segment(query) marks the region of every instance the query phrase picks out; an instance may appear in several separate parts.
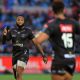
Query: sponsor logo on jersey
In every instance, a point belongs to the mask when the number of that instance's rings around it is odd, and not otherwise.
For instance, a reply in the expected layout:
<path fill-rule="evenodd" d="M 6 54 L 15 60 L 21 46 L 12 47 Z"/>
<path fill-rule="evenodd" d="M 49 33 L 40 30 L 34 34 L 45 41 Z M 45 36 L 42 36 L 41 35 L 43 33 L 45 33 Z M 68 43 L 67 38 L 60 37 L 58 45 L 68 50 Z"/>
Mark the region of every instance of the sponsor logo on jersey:
<path fill-rule="evenodd" d="M 20 32 L 17 33 L 20 34 Z"/>
<path fill-rule="evenodd" d="M 23 47 L 23 44 L 17 43 L 12 46 L 16 46 Z"/>
<path fill-rule="evenodd" d="M 17 30 L 14 30 L 14 32 L 17 32 Z"/>
<path fill-rule="evenodd" d="M 20 31 L 23 32 L 25 32 L 25 30 Z"/>
<path fill-rule="evenodd" d="M 60 24 L 60 31 L 63 32 L 73 32 L 73 29 L 71 24 Z"/>
<path fill-rule="evenodd" d="M 12 35 L 12 37 L 16 37 L 16 35 Z"/>
<path fill-rule="evenodd" d="M 25 38 L 23 37 L 27 36 L 25 34 L 21 34 L 21 37 Z"/>

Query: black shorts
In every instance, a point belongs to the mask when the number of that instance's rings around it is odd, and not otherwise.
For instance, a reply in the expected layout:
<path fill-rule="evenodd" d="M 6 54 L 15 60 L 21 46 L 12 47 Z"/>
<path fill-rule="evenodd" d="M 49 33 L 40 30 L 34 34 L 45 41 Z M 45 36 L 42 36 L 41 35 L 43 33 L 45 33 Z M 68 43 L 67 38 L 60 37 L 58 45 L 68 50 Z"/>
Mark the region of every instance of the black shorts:
<path fill-rule="evenodd" d="M 12 67 L 13 65 L 14 67 L 15 63 L 16 65 L 18 60 L 23 62 L 27 64 L 29 57 L 29 52 L 25 52 L 27 53 L 23 52 L 25 53 L 15 56 L 12 57 Z M 16 52 L 16 54 L 17 54 L 17 53 Z M 19 53 L 18 52 L 18 54 L 19 54 Z"/>
<path fill-rule="evenodd" d="M 58 59 L 57 61 L 56 59 L 52 61 L 51 69 L 51 73 L 54 74 L 58 74 L 63 75 L 67 72 L 72 75 L 73 75 L 75 68 L 75 59 L 66 60 L 62 59 Z"/>

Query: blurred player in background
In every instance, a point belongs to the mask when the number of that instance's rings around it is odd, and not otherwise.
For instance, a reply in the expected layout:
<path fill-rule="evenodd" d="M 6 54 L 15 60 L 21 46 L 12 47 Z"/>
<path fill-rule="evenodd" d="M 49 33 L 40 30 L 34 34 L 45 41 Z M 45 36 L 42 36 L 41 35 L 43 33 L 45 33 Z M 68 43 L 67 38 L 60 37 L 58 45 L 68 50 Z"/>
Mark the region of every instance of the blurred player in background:
<path fill-rule="evenodd" d="M 29 44 L 29 41 L 33 41 L 33 42 L 36 46 L 41 52 L 43 57 L 44 62 L 46 63 L 47 60 L 42 49 L 38 43 L 37 45 L 37 41 L 34 39 L 34 35 L 32 33 L 31 29 L 27 28 L 25 25 L 25 21 L 23 16 L 18 16 L 16 20 L 16 26 L 12 29 L 10 30 L 9 28 L 5 28 L 3 32 L 3 41 L 2 41 L 4 45 L 6 41 L 12 40 L 13 47 L 13 51 L 11 52 L 13 52 L 12 57 L 12 62 L 14 75 L 16 80 L 22 80 L 22 74 L 25 68 L 28 61 L 29 55 L 29 50 L 27 45 Z"/>
<path fill-rule="evenodd" d="M 64 16 L 64 4 L 60 1 L 56 2 L 54 2 L 52 9 L 55 15 L 55 19 L 56 18 L 54 21 L 47 23 L 44 25 L 44 29 L 42 31 L 38 36 L 37 39 L 38 43 L 41 43 L 46 40 L 49 39 L 50 43 L 51 41 L 52 47 L 53 49 L 55 54 L 54 59 L 55 60 L 52 60 L 51 70 L 52 76 L 52 80 L 72 80 L 73 74 L 75 67 L 75 56 L 74 52 L 75 54 L 74 47 L 74 38 L 75 34 L 79 34 L 80 36 L 80 26 L 76 21 L 72 20 L 71 20 L 68 18 Z"/>

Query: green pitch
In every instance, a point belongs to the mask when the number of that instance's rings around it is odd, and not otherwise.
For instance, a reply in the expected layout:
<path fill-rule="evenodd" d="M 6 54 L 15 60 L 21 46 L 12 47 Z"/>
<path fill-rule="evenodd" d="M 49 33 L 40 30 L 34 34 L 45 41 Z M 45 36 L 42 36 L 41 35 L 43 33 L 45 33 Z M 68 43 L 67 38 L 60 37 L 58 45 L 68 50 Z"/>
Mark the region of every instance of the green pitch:
<path fill-rule="evenodd" d="M 51 80 L 50 75 L 48 74 L 27 74 L 23 75 L 23 80 Z M 14 75 L 0 75 L 0 80 L 15 80 L 13 76 Z M 80 80 L 80 74 L 74 74 L 73 80 Z"/>

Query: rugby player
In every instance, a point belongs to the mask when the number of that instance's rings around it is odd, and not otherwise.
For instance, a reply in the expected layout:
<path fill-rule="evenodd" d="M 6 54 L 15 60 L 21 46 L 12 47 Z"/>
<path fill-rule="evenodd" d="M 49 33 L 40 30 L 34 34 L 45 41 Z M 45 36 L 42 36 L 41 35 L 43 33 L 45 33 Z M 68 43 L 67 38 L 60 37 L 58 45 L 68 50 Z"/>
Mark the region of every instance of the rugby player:
<path fill-rule="evenodd" d="M 68 18 L 64 16 L 64 6 L 63 2 L 59 1 L 58 2 L 54 2 L 52 8 L 54 14 L 56 19 L 45 24 L 43 29 L 37 37 L 37 40 L 39 44 L 40 44 L 44 41 L 48 39 L 49 39 L 49 40 L 52 45 L 52 47 L 54 51 L 55 55 L 54 54 L 54 59 L 52 61 L 51 70 L 52 76 L 52 80 L 72 80 L 73 74 L 75 67 L 75 58 L 74 43 L 74 38 L 75 34 L 80 34 L 80 24 L 79 26 L 78 22 L 75 21 Z"/>
<path fill-rule="evenodd" d="M 29 58 L 29 50 L 27 45 L 28 45 L 30 41 L 34 41 L 33 42 L 36 46 L 41 52 L 43 57 L 43 59 L 46 64 L 47 60 L 46 56 L 45 56 L 43 51 L 39 44 L 37 42 L 35 38 L 34 40 L 34 35 L 32 33 L 31 29 L 27 28 L 25 25 L 25 20 L 23 16 L 18 16 L 16 20 L 16 24 L 15 27 L 10 30 L 9 28 L 5 28 L 3 32 L 3 41 L 2 41 L 4 45 L 6 42 L 7 41 L 12 40 L 13 49 L 12 52 L 13 52 L 12 57 L 12 62 L 14 75 L 16 80 L 22 80 L 22 74 L 25 68 Z"/>

